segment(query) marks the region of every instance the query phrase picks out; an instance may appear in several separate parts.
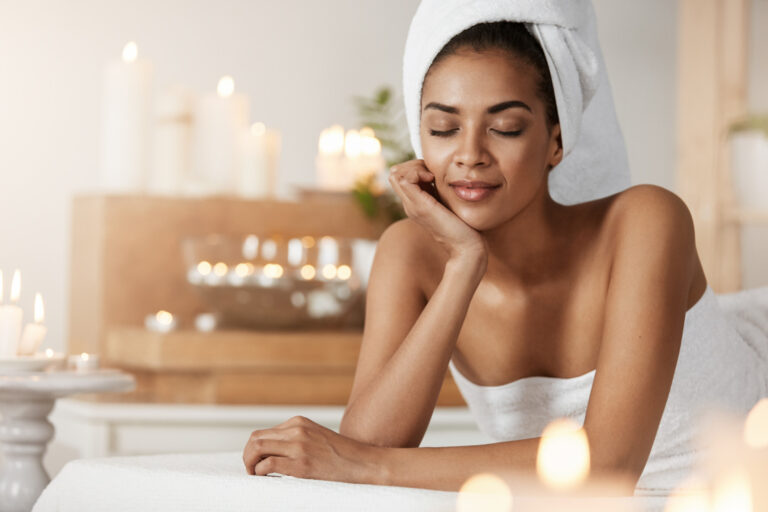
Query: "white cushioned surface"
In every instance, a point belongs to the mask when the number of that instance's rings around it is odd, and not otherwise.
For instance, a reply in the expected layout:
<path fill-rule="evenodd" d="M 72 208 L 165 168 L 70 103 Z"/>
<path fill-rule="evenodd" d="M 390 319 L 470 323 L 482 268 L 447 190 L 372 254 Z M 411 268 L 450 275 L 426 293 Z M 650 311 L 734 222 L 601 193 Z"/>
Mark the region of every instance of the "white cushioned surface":
<path fill-rule="evenodd" d="M 398 487 L 354 484 L 280 476 L 251 476 L 246 474 L 239 452 L 168 455 L 82 459 L 68 463 L 45 490 L 33 508 L 33 512 L 103 512 L 181 510 L 186 512 L 201 511 L 340 511 L 419 511 L 454 512 L 458 493 Z M 663 498 L 635 498 L 605 499 L 606 505 L 614 501 L 618 510 L 654 511 L 663 509 Z M 541 511 L 534 498 L 521 497 L 515 500 L 515 511 Z"/>

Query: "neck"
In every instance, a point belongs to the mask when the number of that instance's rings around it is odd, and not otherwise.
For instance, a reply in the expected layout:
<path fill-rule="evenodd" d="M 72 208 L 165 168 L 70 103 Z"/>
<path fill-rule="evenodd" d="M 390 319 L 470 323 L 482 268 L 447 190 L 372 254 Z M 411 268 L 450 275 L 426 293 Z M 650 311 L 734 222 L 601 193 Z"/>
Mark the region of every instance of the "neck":
<path fill-rule="evenodd" d="M 524 287 L 529 287 L 546 280 L 550 280 L 567 263 L 569 234 L 571 227 L 569 208 L 554 201 L 549 194 L 547 183 L 544 179 L 543 187 L 532 201 L 515 216 L 502 224 L 482 233 L 487 243 L 489 255 L 487 276 L 503 275 L 504 279 Z"/>

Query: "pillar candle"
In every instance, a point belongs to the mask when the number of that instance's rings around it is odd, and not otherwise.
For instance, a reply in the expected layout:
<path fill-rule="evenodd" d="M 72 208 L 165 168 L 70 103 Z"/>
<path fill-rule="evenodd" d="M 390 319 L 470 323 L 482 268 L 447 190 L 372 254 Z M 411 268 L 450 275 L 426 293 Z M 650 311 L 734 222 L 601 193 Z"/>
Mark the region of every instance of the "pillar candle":
<path fill-rule="evenodd" d="M 344 128 L 339 125 L 335 125 L 322 131 L 318 143 L 318 153 L 316 159 L 317 184 L 318 188 L 326 190 L 345 190 L 347 183 L 345 178 L 344 157 L 344 147 L 345 139 Z"/>
<path fill-rule="evenodd" d="M 158 98 L 155 110 L 152 166 L 148 184 L 148 191 L 153 194 L 166 195 L 176 195 L 181 192 L 185 180 L 190 170 L 191 157 L 194 99 L 193 93 L 181 87 L 172 87 L 163 91 Z"/>
<path fill-rule="evenodd" d="M 243 197 L 256 198 L 271 197 L 275 195 L 275 185 L 281 146 L 281 139 L 279 130 L 267 129 L 263 123 L 254 123 L 250 128 L 243 131 L 241 135 L 238 193 Z"/>
<path fill-rule="evenodd" d="M 234 81 L 229 75 L 220 79 L 216 94 L 205 94 L 196 102 L 194 128 L 194 143 L 195 153 L 194 192 L 205 194 L 233 194 L 237 186 L 237 166 L 241 132 L 248 126 L 249 108 L 248 98 L 244 95 L 234 93 Z"/>
<path fill-rule="evenodd" d="M 104 70 L 103 83 L 100 170 L 100 187 L 110 192 L 136 192 L 144 189 L 148 162 L 151 112 L 152 66 L 148 60 L 138 58 L 138 51 L 135 42 L 130 42 L 124 46 L 122 60 L 110 62 Z"/>
<path fill-rule="evenodd" d="M 42 323 L 44 319 L 44 308 L 41 295 L 38 292 L 35 296 L 34 311 L 34 323 L 28 323 L 24 329 L 19 349 L 19 355 L 34 355 L 40 346 L 47 332 L 47 328 Z"/>
<path fill-rule="evenodd" d="M 21 278 L 19 270 L 15 270 L 13 277 L 10 298 L 10 304 L 4 304 L 0 305 L 0 357 L 17 357 L 23 317 L 23 311 L 17 304 L 20 295 L 21 287 Z M 2 274 L 0 271 L 0 300 L 2 300 L 3 293 L 2 288 Z"/>

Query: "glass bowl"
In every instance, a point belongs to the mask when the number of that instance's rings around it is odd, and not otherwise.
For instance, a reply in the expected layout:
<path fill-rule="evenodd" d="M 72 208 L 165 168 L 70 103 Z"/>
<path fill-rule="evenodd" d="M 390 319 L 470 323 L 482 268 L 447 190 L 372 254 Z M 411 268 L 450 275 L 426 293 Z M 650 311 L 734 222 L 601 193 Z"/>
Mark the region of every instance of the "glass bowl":
<path fill-rule="evenodd" d="M 365 291 L 376 245 L 376 240 L 325 236 L 319 237 L 310 236 L 292 237 L 250 234 L 242 237 L 215 235 L 184 239 L 182 248 L 186 266 L 187 281 L 199 292 L 211 312 L 217 314 L 219 327 L 264 328 L 350 328 L 363 326 Z"/>

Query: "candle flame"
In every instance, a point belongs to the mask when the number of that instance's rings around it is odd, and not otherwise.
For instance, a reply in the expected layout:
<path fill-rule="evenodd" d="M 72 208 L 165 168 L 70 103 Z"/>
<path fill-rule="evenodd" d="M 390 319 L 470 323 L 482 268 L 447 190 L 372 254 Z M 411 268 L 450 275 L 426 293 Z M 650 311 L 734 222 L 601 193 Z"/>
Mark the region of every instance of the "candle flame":
<path fill-rule="evenodd" d="M 344 148 L 344 128 L 339 125 L 334 125 L 322 131 L 318 143 L 318 150 L 323 155 L 340 155 Z"/>
<path fill-rule="evenodd" d="M 253 269 L 252 264 L 248 263 L 240 263 L 236 265 L 235 270 L 236 275 L 242 278 L 247 276 L 252 273 Z"/>
<path fill-rule="evenodd" d="M 359 157 L 362 152 L 362 138 L 359 132 L 355 130 L 349 130 L 346 134 L 344 144 L 344 151 L 345 155 L 349 158 L 354 158 Z"/>
<path fill-rule="evenodd" d="M 134 41 L 129 41 L 124 47 L 122 53 L 122 60 L 125 62 L 134 62 L 137 58 L 138 54 L 138 50 L 137 45 Z"/>
<path fill-rule="evenodd" d="M 270 278 L 280 278 L 283 274 L 283 267 L 278 264 L 271 263 L 264 266 L 263 271 L 264 275 Z"/>
<path fill-rule="evenodd" d="M 351 268 L 347 265 L 340 265 L 337 270 L 337 277 L 342 280 L 347 280 L 351 277 L 352 273 Z"/>
<path fill-rule="evenodd" d="M 169 312 L 164 310 L 161 310 L 156 313 L 156 318 L 158 323 L 168 325 L 172 323 L 173 319 L 173 315 Z"/>
<path fill-rule="evenodd" d="M 228 266 L 225 263 L 221 262 L 217 262 L 213 267 L 213 271 L 215 275 L 220 277 L 225 276 L 228 270 Z"/>
<path fill-rule="evenodd" d="M 210 274 L 212 268 L 211 264 L 207 261 L 200 261 L 197 266 L 197 270 L 200 274 L 204 276 Z"/>
<path fill-rule="evenodd" d="M 335 278 L 337 274 L 337 269 L 335 265 L 331 264 L 326 264 L 322 269 L 322 273 L 323 277 L 330 280 L 331 279 Z"/>
<path fill-rule="evenodd" d="M 233 77 L 229 75 L 224 75 L 226 76 L 221 77 L 218 83 L 217 88 L 218 95 L 223 98 L 230 97 L 234 92 L 235 86 Z"/>
<path fill-rule="evenodd" d="M 18 301 L 20 297 L 21 287 L 21 275 L 18 269 L 14 271 L 12 281 L 10 299 L 14 303 Z"/>
<path fill-rule="evenodd" d="M 491 512 L 508 512 L 512 510 L 513 500 L 512 494 L 508 485 L 499 477 L 490 473 L 481 473 L 471 477 L 462 485 L 457 498 L 456 508 L 457 512 L 473 512 L 479 510 Z"/>
<path fill-rule="evenodd" d="M 81 359 L 85 361 L 89 360 L 90 356 L 88 353 L 81 353 Z"/>
<path fill-rule="evenodd" d="M 41 294 L 36 292 L 34 303 L 34 317 L 35 323 L 42 323 L 44 319 L 44 306 Z"/>
<path fill-rule="evenodd" d="M 50 348 L 49 348 L 45 350 L 45 353 L 46 357 L 50 358 L 53 357 L 54 353 L 54 351 Z"/>
<path fill-rule="evenodd" d="M 259 136 L 263 135 L 266 131 L 266 125 L 262 122 L 257 122 L 252 124 L 250 129 L 251 133 L 255 136 Z"/>
<path fill-rule="evenodd" d="M 756 404 L 750 412 L 745 423 L 744 434 L 745 443 L 752 448 L 758 449 L 768 447 L 768 398 L 763 398 Z"/>
<path fill-rule="evenodd" d="M 316 270 L 315 270 L 314 266 L 308 264 L 301 267 L 300 272 L 301 277 L 306 280 L 310 280 L 314 278 L 316 274 Z"/>
<path fill-rule="evenodd" d="M 560 419 L 554 421 L 547 426 L 543 432 L 538 451 L 537 460 L 537 472 L 542 480 L 551 487 L 561 490 L 573 488 L 581 483 L 587 478 L 590 467 L 590 456 L 588 440 L 584 429 L 570 419 Z"/>

